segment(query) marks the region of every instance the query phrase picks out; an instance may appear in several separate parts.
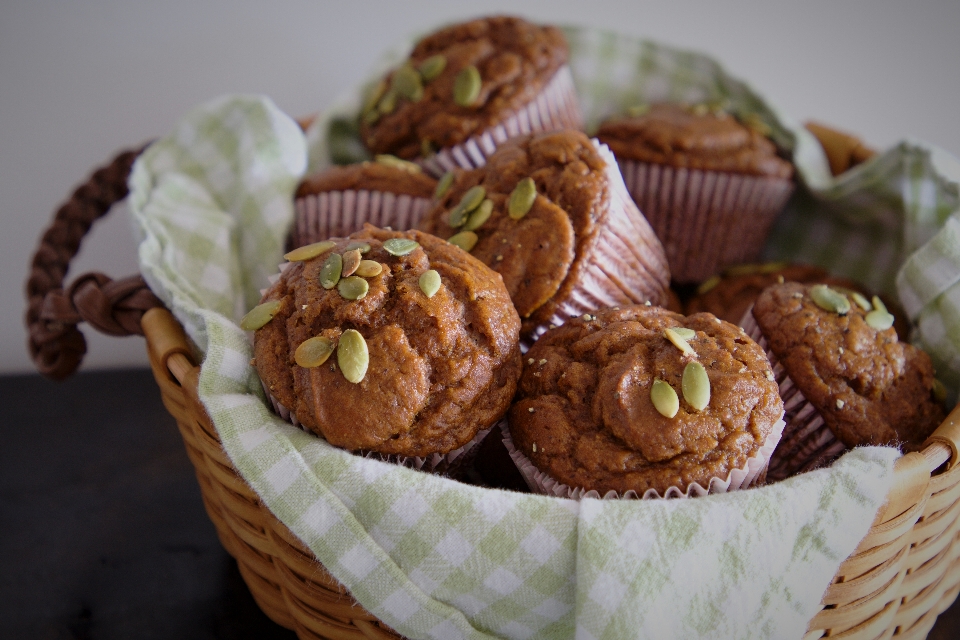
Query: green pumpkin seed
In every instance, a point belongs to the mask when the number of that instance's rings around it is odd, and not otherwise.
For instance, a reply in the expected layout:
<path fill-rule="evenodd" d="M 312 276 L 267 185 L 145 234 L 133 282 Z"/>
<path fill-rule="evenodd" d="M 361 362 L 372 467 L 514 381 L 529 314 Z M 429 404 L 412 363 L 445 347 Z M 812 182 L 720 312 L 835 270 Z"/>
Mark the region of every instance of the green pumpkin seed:
<path fill-rule="evenodd" d="M 387 90 L 387 84 L 385 80 L 380 80 L 378 83 L 370 87 L 365 97 L 362 112 L 365 113 L 375 110 L 379 101 Z"/>
<path fill-rule="evenodd" d="M 852 292 L 851 296 L 856 304 L 861 307 L 864 311 L 870 311 L 872 307 L 870 302 L 863 295 L 858 292 Z"/>
<path fill-rule="evenodd" d="M 367 345 L 362 335 L 354 329 L 348 329 L 341 335 L 337 348 L 337 358 L 338 364 L 345 378 L 352 383 L 358 383 L 363 380 L 369 364 L 369 355 Z"/>
<path fill-rule="evenodd" d="M 444 197 L 444 196 L 452 185 L 454 178 L 454 174 L 452 171 L 448 171 L 439 179 L 433 198 L 438 200 Z"/>
<path fill-rule="evenodd" d="M 361 253 L 357 248 L 349 251 L 345 251 L 342 255 L 343 266 L 342 264 L 341 278 L 353 275 L 361 262 Z"/>
<path fill-rule="evenodd" d="M 709 378 L 703 366 L 698 362 L 691 362 L 686 365 L 682 374 L 681 387 L 684 398 L 695 410 L 701 411 L 709 404 L 710 396 L 710 383 Z"/>
<path fill-rule="evenodd" d="M 528 177 L 520 180 L 511 194 L 508 203 L 508 214 L 511 219 L 518 220 L 522 218 L 530 211 L 535 201 L 537 193 L 535 184 L 532 178 Z"/>
<path fill-rule="evenodd" d="M 362 119 L 365 124 L 372 126 L 379 120 L 381 115 L 379 111 L 375 110 L 368 111 L 363 115 Z"/>
<path fill-rule="evenodd" d="M 358 300 L 362 299 L 367 295 L 369 288 L 369 284 L 364 278 L 357 276 L 351 276 L 342 279 L 338 282 L 337 287 L 338 291 L 342 297 L 348 300 Z"/>
<path fill-rule="evenodd" d="M 382 115 L 386 115 L 393 112 L 395 110 L 397 101 L 397 95 L 394 90 L 390 89 L 382 96 L 377 105 L 378 112 Z"/>
<path fill-rule="evenodd" d="M 489 219 L 492 214 L 494 204 L 492 200 L 486 199 L 481 203 L 479 207 L 470 214 L 463 228 L 464 231 L 471 231 L 475 230 L 481 226 Z"/>
<path fill-rule="evenodd" d="M 284 258 L 288 261 L 292 262 L 309 260 L 320 255 L 335 246 L 335 243 L 331 241 L 323 241 L 314 243 L 297 248 L 285 254 Z"/>
<path fill-rule="evenodd" d="M 435 149 L 431 141 L 425 138 L 421 140 L 421 156 L 427 157 L 432 155 L 435 153 Z"/>
<path fill-rule="evenodd" d="M 379 275 L 382 271 L 382 265 L 378 262 L 371 260 L 362 260 L 359 264 L 354 274 L 361 277 L 373 277 Z"/>
<path fill-rule="evenodd" d="M 646 103 L 641 103 L 627 108 L 627 114 L 632 117 L 640 117 L 648 113 L 650 109 L 650 105 Z"/>
<path fill-rule="evenodd" d="M 675 417 L 679 409 L 679 399 L 675 390 L 666 382 L 660 379 L 655 379 L 652 386 L 650 395 L 652 403 L 659 413 L 665 417 L 670 418 Z"/>
<path fill-rule="evenodd" d="M 748 113 L 741 116 L 741 121 L 745 126 L 761 136 L 767 137 L 771 135 L 772 129 L 767 123 L 763 121 L 760 115 L 756 113 Z"/>
<path fill-rule="evenodd" d="M 685 341 L 688 341 L 696 336 L 696 331 L 688 328 L 682 327 L 671 327 L 672 331 Z"/>
<path fill-rule="evenodd" d="M 691 113 L 696 116 L 704 116 L 711 111 L 708 105 L 703 103 L 699 103 L 694 105 L 690 109 Z"/>
<path fill-rule="evenodd" d="M 365 254 L 369 252 L 371 248 L 369 244 L 365 242 L 355 241 L 351 241 L 344 250 L 345 251 L 359 250 L 361 254 Z"/>
<path fill-rule="evenodd" d="M 241 319 L 240 324 L 241 329 L 248 331 L 254 331 L 266 325 L 274 317 L 281 307 L 281 301 L 270 301 L 258 305 L 252 309 Z"/>
<path fill-rule="evenodd" d="M 342 256 L 333 252 L 326 260 L 320 270 L 319 279 L 321 286 L 326 289 L 331 289 L 336 286 L 341 277 L 343 262 Z"/>
<path fill-rule="evenodd" d="M 394 71 L 391 80 L 391 88 L 401 97 L 409 100 L 415 102 L 419 101 L 423 96 L 423 88 L 420 73 L 408 64 L 400 67 Z"/>
<path fill-rule="evenodd" d="M 702 295 L 708 292 L 717 286 L 721 281 L 721 277 L 718 275 L 713 275 L 699 285 L 696 291 L 697 295 Z"/>
<path fill-rule="evenodd" d="M 696 355 L 694 351 L 686 341 L 674 328 L 666 328 L 663 333 L 665 338 L 669 341 L 686 355 Z"/>
<path fill-rule="evenodd" d="M 407 238 L 393 238 L 386 240 L 383 244 L 383 248 L 389 253 L 394 256 L 400 256 L 407 255 L 420 246 L 418 242 Z"/>
<path fill-rule="evenodd" d="M 478 240 L 478 235 L 471 231 L 464 231 L 459 233 L 458 233 L 448 239 L 448 242 L 468 252 L 475 246 Z"/>
<path fill-rule="evenodd" d="M 820 284 L 811 287 L 810 292 L 810 296 L 816 305 L 824 310 L 843 315 L 849 312 L 851 307 L 849 301 L 846 296 L 832 289 L 826 285 Z"/>
<path fill-rule="evenodd" d="M 304 368 L 310 368 L 322 365 L 329 357 L 333 353 L 334 347 L 333 341 L 326 337 L 322 336 L 316 336 L 305 341 L 299 345 L 295 352 L 295 360 L 296 364 Z"/>
<path fill-rule="evenodd" d="M 441 54 L 437 54 L 426 59 L 419 65 L 418 70 L 424 81 L 428 82 L 434 79 L 440 75 L 446 66 L 447 60 L 445 56 Z"/>
<path fill-rule="evenodd" d="M 432 298 L 440 288 L 441 284 L 441 278 L 439 273 L 435 270 L 430 270 L 426 271 L 419 277 L 419 286 L 427 298 Z"/>
<path fill-rule="evenodd" d="M 388 154 L 379 154 L 375 156 L 375 162 L 395 168 L 401 169 L 410 173 L 418 174 L 422 172 L 421 167 L 415 163 L 401 159 L 395 156 Z"/>
<path fill-rule="evenodd" d="M 478 98 L 480 94 L 482 83 L 481 77 L 478 68 L 472 65 L 461 70 L 456 76 L 453 89 L 455 103 L 460 106 L 468 107 L 474 104 Z"/>
<path fill-rule="evenodd" d="M 457 206 L 449 213 L 449 225 L 454 228 L 462 226 L 466 223 L 470 213 L 482 203 L 486 194 L 484 187 L 476 185 L 465 192 Z"/>
<path fill-rule="evenodd" d="M 872 296 L 873 307 L 878 310 L 888 311 L 885 305 L 882 301 L 878 296 Z"/>
<path fill-rule="evenodd" d="M 879 331 L 882 331 L 888 329 L 893 326 L 895 319 L 893 315 L 882 309 L 876 309 L 866 314 L 865 319 L 866 323 L 871 327 Z"/>
<path fill-rule="evenodd" d="M 947 389 L 938 379 L 934 379 L 932 386 L 932 393 L 935 400 L 940 403 L 944 403 L 947 398 Z"/>

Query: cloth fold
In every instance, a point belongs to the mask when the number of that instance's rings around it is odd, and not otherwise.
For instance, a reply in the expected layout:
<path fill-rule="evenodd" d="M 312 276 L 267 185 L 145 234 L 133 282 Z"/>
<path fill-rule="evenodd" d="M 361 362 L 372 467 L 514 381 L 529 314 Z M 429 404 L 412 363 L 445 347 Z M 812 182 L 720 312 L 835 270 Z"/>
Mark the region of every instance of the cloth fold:
<path fill-rule="evenodd" d="M 174 313 L 203 354 L 199 394 L 234 465 L 270 509 L 371 612 L 410 638 L 801 637 L 839 563 L 855 549 L 891 486 L 895 449 L 855 449 L 831 467 L 766 487 L 688 500 L 632 501 L 573 501 L 480 488 L 349 454 L 284 423 L 269 412 L 252 366 L 250 339 L 236 324 L 280 262 L 285 234 L 292 218 L 292 193 L 308 166 L 323 164 L 316 146 L 336 144 L 327 134 L 344 114 L 332 109 L 304 135 L 294 121 L 262 96 L 228 96 L 197 108 L 142 154 L 131 176 L 131 208 L 142 239 L 139 252 L 141 269 L 151 288 Z M 664 86 L 667 97 L 726 94 L 734 106 L 760 113 L 794 154 L 810 185 L 826 185 L 826 192 L 809 189 L 785 216 L 783 235 L 800 223 L 791 217 L 815 211 L 814 223 L 857 235 L 860 223 L 883 232 L 858 258 L 868 270 L 871 258 L 906 261 L 900 275 L 919 303 L 905 304 L 919 321 L 922 341 L 940 324 L 947 345 L 956 345 L 958 312 L 951 300 L 957 281 L 940 276 L 937 259 L 914 261 L 904 252 L 922 239 L 924 251 L 955 224 L 936 226 L 956 214 L 947 201 L 958 181 L 932 160 L 927 166 L 946 200 L 921 187 L 925 205 L 896 207 L 910 191 L 890 150 L 855 170 L 861 173 L 832 182 L 814 139 L 708 58 L 625 37 L 584 29 L 568 29 L 575 77 L 590 119 L 621 104 L 628 94 L 610 87 L 627 87 L 642 99 Z M 928 216 L 924 224 L 891 226 L 881 218 L 909 219 L 911 209 Z M 836 203 L 866 202 L 850 219 L 837 214 Z M 941 354 L 957 370 L 955 349 Z M 868 214 L 880 202 L 880 223 Z M 824 233 L 815 229 L 803 235 L 809 241 Z M 789 250 L 773 242 L 770 254 Z M 896 268 L 883 271 L 892 284 Z M 866 179 L 885 176 L 879 187 Z"/>

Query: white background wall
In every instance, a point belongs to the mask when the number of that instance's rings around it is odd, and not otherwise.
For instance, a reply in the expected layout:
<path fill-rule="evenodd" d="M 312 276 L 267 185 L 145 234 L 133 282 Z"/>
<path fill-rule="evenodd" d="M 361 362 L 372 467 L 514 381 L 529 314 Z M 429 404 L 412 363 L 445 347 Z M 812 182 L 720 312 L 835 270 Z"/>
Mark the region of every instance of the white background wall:
<path fill-rule="evenodd" d="M 227 92 L 265 93 L 290 114 L 298 117 L 324 109 L 338 93 L 359 80 L 388 45 L 442 22 L 496 12 L 516 13 L 542 22 L 573 23 L 606 28 L 708 53 L 798 120 L 816 119 L 861 135 L 869 145 L 883 149 L 908 136 L 923 139 L 960 156 L 960 1 L 940 0 L 897 3 L 873 0 L 782 2 L 743 0 L 721 2 L 566 0 L 551 3 L 526 1 L 407 0 L 402 2 L 350 2 L 183 0 L 143 3 L 116 0 L 61 2 L 52 0 L 1 0 L 0 5 L 0 374 L 34 371 L 25 349 L 23 284 L 36 243 L 56 207 L 93 168 L 111 158 L 116 151 L 164 134 L 190 107 Z M 96 269 L 115 277 L 136 272 L 135 250 L 127 219 L 121 215 L 98 222 L 71 271 L 73 275 Z M 142 338 L 107 338 L 87 332 L 89 351 L 84 368 L 146 365 Z"/>

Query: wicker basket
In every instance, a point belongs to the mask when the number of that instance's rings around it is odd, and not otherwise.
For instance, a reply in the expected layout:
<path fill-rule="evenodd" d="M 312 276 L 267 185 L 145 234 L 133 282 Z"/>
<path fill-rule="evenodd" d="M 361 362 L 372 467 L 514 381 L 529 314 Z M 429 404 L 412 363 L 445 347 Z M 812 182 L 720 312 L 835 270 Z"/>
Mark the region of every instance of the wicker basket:
<path fill-rule="evenodd" d="M 29 303 L 27 314 L 31 353 L 40 372 L 57 379 L 70 375 L 79 363 L 86 346 L 75 324 L 84 320 L 113 335 L 141 333 L 146 337 L 151 366 L 165 405 L 176 420 L 197 476 L 205 506 L 225 549 L 236 559 L 241 573 L 261 609 L 279 625 L 295 630 L 300 638 L 399 638 L 396 633 L 358 605 L 299 540 L 265 507 L 225 454 L 215 429 L 197 396 L 198 368 L 182 328 L 138 276 L 114 281 L 101 274 L 82 275 L 65 293 L 62 280 L 82 238 L 94 220 L 126 195 L 126 177 L 136 152 L 127 152 L 93 175 L 57 213 L 34 258 L 27 288 Z M 867 535 L 843 564 L 822 598 L 822 608 L 809 623 L 805 638 L 836 637 L 863 639 L 925 637 L 940 614 L 952 604 L 960 590 L 960 407 L 956 408 L 929 439 L 921 453 L 910 453 L 896 462 L 894 484 Z"/>

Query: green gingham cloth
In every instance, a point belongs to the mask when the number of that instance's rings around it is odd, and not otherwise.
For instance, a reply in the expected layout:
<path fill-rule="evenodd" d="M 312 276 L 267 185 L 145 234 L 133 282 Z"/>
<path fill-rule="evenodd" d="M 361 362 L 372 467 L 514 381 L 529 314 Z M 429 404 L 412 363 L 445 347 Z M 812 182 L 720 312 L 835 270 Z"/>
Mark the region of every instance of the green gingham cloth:
<path fill-rule="evenodd" d="M 307 169 L 357 151 L 355 132 L 342 116 L 356 113 L 360 89 L 347 95 L 303 136 L 295 122 L 265 97 L 229 96 L 197 108 L 142 154 L 132 171 L 130 204 L 141 239 L 139 255 L 143 277 L 182 323 L 203 357 L 198 391 L 232 462 L 273 513 L 312 550 L 320 562 L 374 615 L 410 638 L 801 637 L 837 567 L 863 537 L 891 485 L 896 450 L 881 447 L 854 449 L 831 467 L 765 487 L 689 500 L 624 501 L 570 500 L 484 489 L 349 454 L 281 421 L 268 410 L 251 359 L 250 339 L 236 324 L 280 262 L 296 184 Z M 956 161 L 920 143 L 903 143 L 834 182 L 815 140 L 708 58 L 634 39 L 585 29 L 568 29 L 573 69 L 589 123 L 638 100 L 728 97 L 735 108 L 760 113 L 794 157 L 807 184 L 776 228 L 769 255 L 809 260 L 900 293 L 904 306 L 918 322 L 918 340 L 935 354 L 943 380 L 958 380 L 958 248 Z M 844 253 L 841 263 L 824 246 L 839 243 Z"/>

